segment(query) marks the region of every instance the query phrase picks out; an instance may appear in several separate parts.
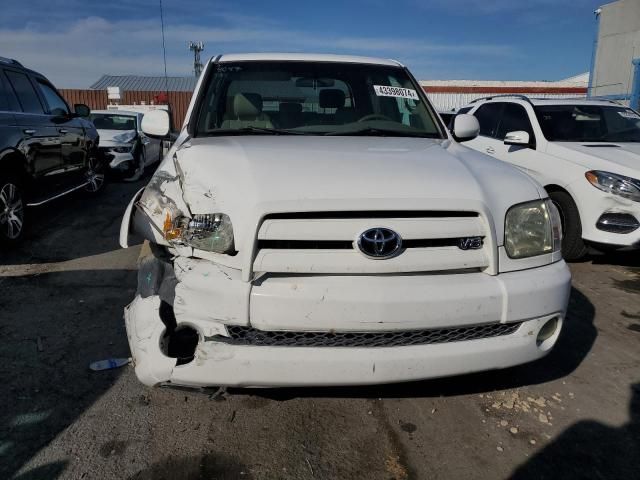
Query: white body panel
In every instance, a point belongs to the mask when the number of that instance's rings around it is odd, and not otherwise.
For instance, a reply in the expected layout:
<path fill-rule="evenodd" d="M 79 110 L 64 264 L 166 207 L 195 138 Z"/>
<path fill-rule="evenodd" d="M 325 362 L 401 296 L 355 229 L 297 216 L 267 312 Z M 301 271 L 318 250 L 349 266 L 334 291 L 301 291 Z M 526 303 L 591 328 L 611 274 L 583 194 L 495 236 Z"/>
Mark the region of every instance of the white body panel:
<path fill-rule="evenodd" d="M 507 210 L 515 204 L 547 197 L 544 189 L 527 175 L 455 142 L 450 136 L 440 139 L 387 137 L 249 136 L 188 137 L 188 113 L 184 128 L 145 192 L 134 197 L 123 219 L 119 243 L 126 248 L 131 226 L 151 242 L 168 247 L 164 256 L 151 253 L 142 259 L 140 278 L 153 279 L 152 285 L 142 282 L 135 300 L 125 309 L 127 333 L 138 377 L 144 384 L 264 386 L 369 384 L 415 380 L 511 366 L 541 358 L 555 344 L 566 309 L 571 286 L 568 268 L 557 253 L 516 260 L 504 254 L 504 221 Z M 393 347 L 265 346 L 236 344 L 231 329 L 244 327 L 255 333 L 391 335 L 404 332 L 471 331 L 488 327 L 513 329 L 508 334 Z M 177 210 L 192 215 L 222 212 L 231 219 L 236 255 L 227 255 L 171 244 L 160 234 L 166 213 Z M 183 365 L 163 352 L 165 326 L 159 317 L 162 301 L 172 306 L 178 328 L 186 326 L 197 331 L 199 340 L 193 360 Z M 396 230 L 408 245 L 394 258 L 371 260 L 353 247 L 362 232 L 377 226 Z M 314 55 L 252 54 L 223 56 L 217 61 L 276 60 L 337 61 L 399 65 L 391 60 Z M 540 330 L 550 319 L 558 319 L 558 329 L 540 345 L 536 340 Z M 482 236 L 482 246 L 467 250 L 446 240 Z M 295 242 L 333 242 L 326 248 L 300 248 Z M 203 75 L 189 109 L 193 111 Z"/>
<path fill-rule="evenodd" d="M 640 203 L 612 194 L 607 193 L 592 186 L 585 178 L 585 173 L 592 170 L 599 170 L 640 179 L 640 144 L 619 142 L 550 142 L 545 139 L 532 106 L 526 101 L 513 98 L 496 98 L 491 101 L 516 103 L 523 106 L 527 112 L 535 135 L 536 149 L 521 146 L 505 145 L 503 141 L 492 137 L 480 136 L 464 144 L 469 147 L 515 166 L 527 173 L 543 186 L 556 185 L 567 191 L 571 195 L 579 210 L 582 228 L 582 235 L 585 240 L 597 243 L 629 247 L 640 247 L 640 228 L 630 233 L 619 234 L 599 230 L 595 225 L 603 213 L 628 213 L 640 221 Z M 578 104 L 611 106 L 610 102 L 604 102 L 577 100 L 533 100 L 534 104 L 554 105 L 559 104 Z M 480 102 L 469 113 L 474 113 L 484 102 Z"/>
<path fill-rule="evenodd" d="M 550 344 L 536 345 L 536 337 L 543 324 L 551 317 L 564 318 L 569 293 L 570 275 L 564 261 L 530 271 L 515 272 L 492 277 L 482 274 L 445 278 L 423 276 L 397 277 L 387 289 L 384 277 L 311 277 L 298 282 L 295 278 L 274 279 L 268 286 L 252 287 L 237 277 L 230 282 L 238 284 L 232 287 L 227 276 L 207 261 L 199 261 L 205 264 L 196 267 L 185 281 L 190 288 L 176 292 L 178 305 L 192 304 L 195 311 L 176 310 L 177 321 L 196 327 L 202 337 L 211 339 L 200 342 L 194 360 L 189 364 L 176 366 L 176 360 L 164 356 L 157 347 L 160 343 L 164 328 L 158 317 L 159 297 L 137 298 L 127 308 L 125 314 L 129 342 L 138 376 L 143 383 L 151 386 L 164 383 L 192 386 L 220 385 L 235 386 L 283 386 L 388 383 L 468 373 L 489 369 L 503 368 L 534 360 L 545 355 L 558 336 L 551 338 Z M 506 336 L 450 343 L 383 348 L 278 347 L 231 345 L 211 338 L 217 335 L 223 341 L 226 325 L 243 323 L 239 320 L 245 314 L 246 296 L 251 296 L 251 326 L 266 330 L 286 330 L 387 331 L 482 323 L 524 321 L 516 332 Z M 207 282 L 203 281 L 202 269 L 208 270 Z M 222 287 L 228 288 L 228 294 L 220 295 Z"/>

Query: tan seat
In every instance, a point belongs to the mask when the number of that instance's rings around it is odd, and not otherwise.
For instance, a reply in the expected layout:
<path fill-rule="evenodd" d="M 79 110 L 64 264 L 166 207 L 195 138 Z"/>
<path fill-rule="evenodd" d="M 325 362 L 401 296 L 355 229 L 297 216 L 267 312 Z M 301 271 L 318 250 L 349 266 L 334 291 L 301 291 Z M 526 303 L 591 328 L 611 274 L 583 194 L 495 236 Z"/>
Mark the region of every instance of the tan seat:
<path fill-rule="evenodd" d="M 281 128 L 292 128 L 300 126 L 302 123 L 302 106 L 300 103 L 288 102 L 283 102 L 279 104 L 279 108 L 278 123 Z"/>
<path fill-rule="evenodd" d="M 233 98 L 230 111 L 225 114 L 221 127 L 223 129 L 238 129 L 252 126 L 262 128 L 273 128 L 273 125 L 268 115 L 262 113 L 263 103 L 262 96 L 256 93 L 237 93 Z"/>
<path fill-rule="evenodd" d="M 357 116 L 355 110 L 350 107 L 345 107 L 345 103 L 346 97 L 344 92 L 339 89 L 328 89 L 320 91 L 319 97 L 319 105 L 321 108 L 336 109 L 334 114 L 327 119 L 329 124 L 335 125 L 339 125 L 353 122 L 357 120 Z"/>

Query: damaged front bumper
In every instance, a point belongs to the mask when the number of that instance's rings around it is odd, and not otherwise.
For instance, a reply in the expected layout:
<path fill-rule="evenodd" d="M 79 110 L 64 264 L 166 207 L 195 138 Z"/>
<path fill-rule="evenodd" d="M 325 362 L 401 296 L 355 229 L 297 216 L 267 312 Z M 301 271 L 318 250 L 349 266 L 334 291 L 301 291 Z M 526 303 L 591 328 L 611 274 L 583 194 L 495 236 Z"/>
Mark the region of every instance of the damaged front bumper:
<path fill-rule="evenodd" d="M 480 272 L 440 275 L 347 276 L 317 275 L 265 275 L 251 283 L 243 281 L 239 270 L 221 266 L 208 260 L 180 257 L 171 260 L 162 248 L 155 247 L 141 259 L 138 294 L 125 311 L 126 328 L 137 376 L 145 385 L 214 386 L 312 386 L 380 384 L 440 377 L 508 367 L 541 358 L 554 346 L 560 332 L 570 289 L 570 275 L 563 261 L 543 267 L 491 276 Z"/>

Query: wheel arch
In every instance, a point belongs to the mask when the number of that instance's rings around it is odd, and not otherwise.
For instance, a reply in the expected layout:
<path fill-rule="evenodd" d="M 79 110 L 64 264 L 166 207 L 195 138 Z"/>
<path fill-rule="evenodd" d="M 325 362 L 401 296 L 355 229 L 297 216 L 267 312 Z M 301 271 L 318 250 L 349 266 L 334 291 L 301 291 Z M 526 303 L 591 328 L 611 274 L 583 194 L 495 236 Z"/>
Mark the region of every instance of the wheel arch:
<path fill-rule="evenodd" d="M 566 189 L 559 185 L 555 184 L 549 184 L 544 186 L 545 189 L 548 193 L 562 191 L 560 192 L 564 192 L 568 194 L 573 198 L 573 195 Z"/>
<path fill-rule="evenodd" d="M 23 154 L 17 149 L 12 148 L 10 149 L 6 149 L 0 153 L 0 174 L 5 173 L 11 173 L 19 175 L 21 180 L 26 183 L 29 176 L 27 169 L 27 161 Z"/>
<path fill-rule="evenodd" d="M 576 200 L 576 196 L 572 192 L 572 191 L 560 185 L 551 183 L 553 184 L 548 184 L 543 187 L 549 195 L 554 192 L 561 192 L 565 193 L 570 196 L 571 200 L 573 201 L 577 208 L 580 222 L 582 223 L 584 217 L 582 209 L 584 207 Z"/>

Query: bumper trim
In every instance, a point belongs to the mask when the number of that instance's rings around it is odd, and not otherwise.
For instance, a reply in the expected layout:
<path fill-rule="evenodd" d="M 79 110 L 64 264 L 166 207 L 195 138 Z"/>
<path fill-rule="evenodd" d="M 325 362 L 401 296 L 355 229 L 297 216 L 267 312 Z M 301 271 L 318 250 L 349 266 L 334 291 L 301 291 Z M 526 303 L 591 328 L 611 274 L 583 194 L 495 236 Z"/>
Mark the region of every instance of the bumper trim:
<path fill-rule="evenodd" d="M 201 342 L 196 352 L 195 360 L 188 364 L 175 367 L 164 383 L 193 387 L 214 386 L 263 387 L 369 385 L 421 380 L 505 368 L 529 362 L 543 357 L 550 351 L 557 339 L 562 323 L 562 315 L 552 314 L 522 323 L 517 331 L 509 335 L 476 340 L 427 345 L 383 348 L 321 348 L 305 347 L 301 348 L 238 346 L 213 341 Z M 536 339 L 539 331 L 546 322 L 556 316 L 561 319 L 555 335 L 543 346 L 537 346 Z"/>
<path fill-rule="evenodd" d="M 483 339 L 512 334 L 520 327 L 521 322 L 507 323 L 502 323 L 435 329 L 378 331 L 338 332 L 332 331 L 324 332 L 302 331 L 265 331 L 246 326 L 230 325 L 226 327 L 229 334 L 229 338 L 218 336 L 212 340 L 228 343 L 234 345 L 288 347 L 327 347 L 350 348 L 373 348 L 436 344 Z"/>
<path fill-rule="evenodd" d="M 633 215 L 626 213 L 606 213 L 601 215 L 596 224 L 596 227 L 600 230 L 611 233 L 625 234 L 633 232 L 640 227 L 640 223 Z"/>

